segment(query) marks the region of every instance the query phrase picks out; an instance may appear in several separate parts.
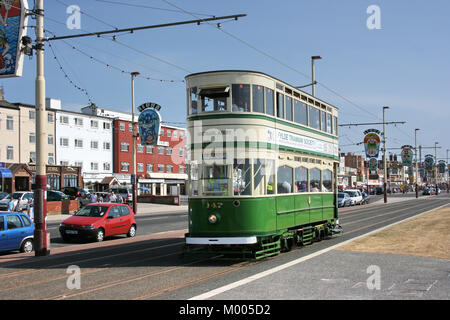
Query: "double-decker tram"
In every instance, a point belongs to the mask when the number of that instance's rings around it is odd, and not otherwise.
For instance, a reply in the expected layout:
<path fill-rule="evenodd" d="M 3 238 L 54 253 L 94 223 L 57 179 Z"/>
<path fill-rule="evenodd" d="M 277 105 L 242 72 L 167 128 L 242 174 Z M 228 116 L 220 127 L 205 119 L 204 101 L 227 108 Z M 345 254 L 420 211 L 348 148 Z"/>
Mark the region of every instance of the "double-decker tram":
<path fill-rule="evenodd" d="M 300 246 L 331 236 L 341 230 L 338 223 L 337 188 L 338 149 L 337 108 L 302 91 L 282 81 L 260 72 L 248 71 L 214 71 L 188 75 L 186 79 L 187 89 L 187 124 L 190 137 L 190 149 L 188 153 L 189 231 L 185 236 L 185 253 L 212 253 L 225 259 L 258 259 L 277 254 L 296 245 Z"/>

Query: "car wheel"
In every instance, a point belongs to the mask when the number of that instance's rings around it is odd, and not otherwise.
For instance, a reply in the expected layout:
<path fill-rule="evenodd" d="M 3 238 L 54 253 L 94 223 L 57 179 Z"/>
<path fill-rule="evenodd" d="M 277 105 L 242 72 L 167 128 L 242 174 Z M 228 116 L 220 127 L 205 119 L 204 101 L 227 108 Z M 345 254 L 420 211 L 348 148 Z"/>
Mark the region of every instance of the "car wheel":
<path fill-rule="evenodd" d="M 96 241 L 99 242 L 103 241 L 104 239 L 104 235 L 105 237 L 104 231 L 103 229 L 99 229 L 97 232 L 96 237 Z"/>
<path fill-rule="evenodd" d="M 21 252 L 23 253 L 27 253 L 32 252 L 34 248 L 33 244 L 33 240 L 29 239 L 28 239 L 26 240 L 25 240 L 20 249 Z"/>
<path fill-rule="evenodd" d="M 136 227 L 133 223 L 133 226 L 132 224 L 127 234 L 128 237 L 134 237 L 136 234 Z"/>

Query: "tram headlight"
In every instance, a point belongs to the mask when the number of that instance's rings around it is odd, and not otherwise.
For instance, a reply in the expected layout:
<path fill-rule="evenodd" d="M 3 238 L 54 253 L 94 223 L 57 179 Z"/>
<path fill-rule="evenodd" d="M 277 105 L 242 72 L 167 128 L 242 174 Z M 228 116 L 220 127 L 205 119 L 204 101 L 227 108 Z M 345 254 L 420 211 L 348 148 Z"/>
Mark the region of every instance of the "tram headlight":
<path fill-rule="evenodd" d="M 208 221 L 212 224 L 214 224 L 218 222 L 219 218 L 216 214 L 210 214 L 208 217 Z"/>

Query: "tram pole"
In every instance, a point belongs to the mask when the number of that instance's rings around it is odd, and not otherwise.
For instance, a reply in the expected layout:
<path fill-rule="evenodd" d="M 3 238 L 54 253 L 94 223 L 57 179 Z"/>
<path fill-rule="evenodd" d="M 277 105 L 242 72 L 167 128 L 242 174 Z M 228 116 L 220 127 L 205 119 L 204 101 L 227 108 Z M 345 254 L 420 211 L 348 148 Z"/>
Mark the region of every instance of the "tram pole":
<path fill-rule="evenodd" d="M 385 114 L 385 110 L 390 108 L 387 106 L 383 106 L 383 152 L 383 157 L 384 177 L 384 203 L 387 203 L 387 170 L 386 151 L 386 131 Z"/>
<path fill-rule="evenodd" d="M 34 216 L 35 230 L 34 234 L 35 256 L 44 256 L 50 254 L 49 245 L 49 235 L 46 228 L 47 202 L 46 199 L 47 184 L 46 167 L 46 141 L 47 141 L 45 129 L 46 114 L 45 105 L 45 88 L 44 65 L 44 46 L 43 42 L 44 34 L 44 17 L 43 0 L 36 0 L 35 4 L 36 26 L 36 68 L 35 91 L 36 123 L 35 127 L 36 133 L 36 187 L 34 191 Z"/>
<path fill-rule="evenodd" d="M 415 172 L 416 176 L 415 181 L 415 188 L 416 198 L 418 198 L 418 180 L 419 176 L 418 169 L 417 144 L 417 131 L 421 130 L 417 128 L 415 130 Z"/>
<path fill-rule="evenodd" d="M 315 94 L 315 68 L 314 61 L 323 58 L 320 56 L 312 56 L 311 58 L 311 62 L 312 80 L 312 95 L 314 98 Z"/>

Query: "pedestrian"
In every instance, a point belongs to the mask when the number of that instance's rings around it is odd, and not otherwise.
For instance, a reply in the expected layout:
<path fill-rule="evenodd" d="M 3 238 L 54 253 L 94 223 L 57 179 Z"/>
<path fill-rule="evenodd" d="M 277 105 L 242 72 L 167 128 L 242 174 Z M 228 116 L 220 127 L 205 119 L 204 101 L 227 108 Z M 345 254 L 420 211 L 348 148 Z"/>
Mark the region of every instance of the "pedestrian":
<path fill-rule="evenodd" d="M 11 196 L 9 203 L 8 204 L 8 211 L 15 211 L 16 203 L 15 198 L 14 200 Z"/>
<path fill-rule="evenodd" d="M 98 201 L 99 203 L 103 203 L 104 201 L 102 194 L 99 194 L 98 197 Z"/>
<path fill-rule="evenodd" d="M 27 214 L 34 223 L 34 203 L 33 199 L 29 199 L 27 203 Z"/>
<path fill-rule="evenodd" d="M 116 202 L 117 198 L 115 194 L 113 193 L 115 192 L 111 192 L 110 198 L 110 202 Z"/>
<path fill-rule="evenodd" d="M 119 194 L 118 193 L 117 199 L 117 203 L 123 203 L 123 197 Z"/>
<path fill-rule="evenodd" d="M 98 199 L 97 195 L 94 193 L 93 193 L 91 197 L 91 203 L 96 203 Z"/>

